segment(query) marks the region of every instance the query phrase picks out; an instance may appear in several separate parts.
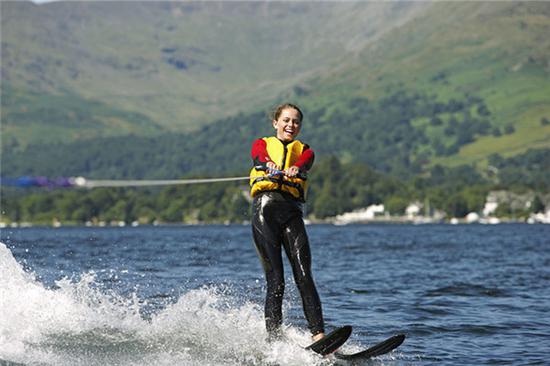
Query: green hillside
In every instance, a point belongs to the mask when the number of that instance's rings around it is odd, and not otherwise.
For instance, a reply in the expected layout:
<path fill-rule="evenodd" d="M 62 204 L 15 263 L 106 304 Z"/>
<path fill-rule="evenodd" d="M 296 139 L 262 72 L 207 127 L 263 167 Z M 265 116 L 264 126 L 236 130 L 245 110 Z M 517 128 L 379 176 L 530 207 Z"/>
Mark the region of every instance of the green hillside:
<path fill-rule="evenodd" d="M 33 142 L 52 143 L 61 141 L 68 143 L 78 140 L 110 136 L 127 136 L 137 130 L 142 134 L 156 135 L 161 128 L 143 114 L 120 110 L 106 103 L 93 100 L 87 100 L 74 95 L 57 95 L 18 91 L 5 86 L 3 90 L 1 103 L 2 119 L 3 149 L 19 149 Z"/>
<path fill-rule="evenodd" d="M 322 79 L 312 80 L 309 88 L 313 92 L 302 100 L 304 104 L 314 106 L 328 106 L 335 110 L 345 108 L 346 101 L 354 97 L 363 96 L 376 99 L 399 90 L 429 95 L 444 103 L 454 100 L 461 102 L 473 97 L 481 99 L 487 108 L 481 111 L 490 120 L 492 133 L 485 136 L 477 136 L 475 140 L 461 147 L 457 153 L 442 157 L 432 156 L 432 162 L 451 166 L 475 162 L 483 162 L 492 153 L 511 156 L 533 148 L 550 147 L 550 125 L 542 123 L 550 117 L 550 37 L 550 4 L 539 2 L 517 3 L 448 2 L 434 4 L 419 16 L 364 48 L 357 58 L 331 75 Z M 430 126 L 426 119 L 413 121 L 415 126 L 424 130 L 432 142 L 436 139 L 447 145 L 447 139 L 438 132 L 441 128 Z M 443 127 L 448 126 L 451 116 L 442 115 Z M 475 116 L 480 111 L 472 110 L 471 115 Z M 512 133 L 502 134 L 503 129 Z"/>
<path fill-rule="evenodd" d="M 170 2 L 100 2 L 96 1 L 56 2 L 39 5 L 23 1 L 2 1 L 2 94 L 8 96 L 13 91 L 44 96 L 52 109 L 64 109 L 64 100 L 83 100 L 105 104 L 118 111 L 133 113 L 125 118 L 132 120 L 135 114 L 144 116 L 164 130 L 186 131 L 195 130 L 201 125 L 242 112 L 252 111 L 273 101 L 278 95 L 299 85 L 302 80 L 317 74 L 322 75 L 339 63 L 345 55 L 361 49 L 366 44 L 423 9 L 423 5 L 398 5 L 348 3 Z M 46 140 L 70 140 L 76 137 L 72 131 L 55 130 Z M 102 124 L 100 136 L 121 134 L 117 125 Z M 149 128 L 144 130 L 137 120 L 132 132 L 144 136 L 152 134 Z M 13 114 L 18 105 L 3 104 L 3 111 Z M 32 134 L 22 141 L 43 142 L 39 135 Z M 19 140 L 22 135 L 9 128 L 4 133 Z M 8 126 L 19 123 L 3 116 Z M 52 102 L 50 96 L 60 99 Z"/>
<path fill-rule="evenodd" d="M 84 175 L 106 178 L 172 177 L 186 174 L 235 172 L 246 169 L 248 162 L 242 160 L 253 137 L 270 131 L 263 128 L 265 107 L 289 99 L 303 106 L 307 116 L 302 137 L 314 146 L 320 157 L 335 155 L 343 162 L 367 163 L 382 172 L 402 178 L 425 173 L 435 165 L 454 166 L 474 163 L 482 173 L 494 153 L 506 158 L 550 146 L 550 4 L 542 2 L 269 3 L 61 2 L 38 6 L 29 2 L 2 2 L 2 110 L 3 174 Z"/>
<path fill-rule="evenodd" d="M 323 108 L 315 110 L 304 109 L 306 117 L 300 138 L 312 146 L 319 161 L 336 155 L 342 163 L 367 164 L 378 171 L 406 181 L 431 175 L 432 156 L 439 158 L 450 157 L 477 137 L 494 133 L 483 100 L 473 97 L 461 102 L 454 100 L 442 104 L 429 96 L 399 92 L 377 101 L 371 101 L 365 98 L 355 98 L 348 101 L 343 112 L 335 116 Z M 235 174 L 241 176 L 247 173 L 251 163 L 250 147 L 254 138 L 274 133 L 266 113 L 260 112 L 221 120 L 188 134 L 164 134 L 153 137 L 127 136 L 89 139 L 67 144 L 33 144 L 20 151 L 10 150 L 4 152 L 2 169 L 4 176 L 40 175 L 59 176 L 82 176 L 99 179 L 175 178 L 181 176 L 215 176 Z M 542 183 L 530 184 L 545 187 L 545 179 L 529 179 L 538 172 L 530 170 L 544 165 L 544 157 L 550 149 L 536 149 L 528 156 L 511 163 L 514 172 L 525 159 L 524 184 L 529 181 Z M 509 163 L 501 156 L 491 155 L 492 165 L 504 172 Z M 446 138 L 445 144 L 438 140 L 430 141 L 428 130 L 443 129 L 442 134 Z M 428 121 L 429 128 L 416 128 L 417 120 Z M 442 119 L 447 116 L 454 122 L 445 127 Z M 502 130 L 503 138 L 514 135 L 512 131 Z M 459 171 L 473 172 L 472 167 L 460 167 Z M 486 176 L 489 172 L 477 166 L 481 173 Z M 517 181 L 498 178 L 504 182 Z M 470 110 L 475 110 L 477 114 L 472 116 Z"/>

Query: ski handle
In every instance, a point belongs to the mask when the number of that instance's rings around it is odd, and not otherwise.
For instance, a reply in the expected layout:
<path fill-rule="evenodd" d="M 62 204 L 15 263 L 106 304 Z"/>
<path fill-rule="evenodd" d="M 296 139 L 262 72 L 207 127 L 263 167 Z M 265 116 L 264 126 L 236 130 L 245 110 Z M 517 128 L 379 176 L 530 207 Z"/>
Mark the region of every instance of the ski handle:
<path fill-rule="evenodd" d="M 284 175 L 284 171 L 280 170 L 272 169 L 270 169 L 265 166 L 260 165 L 256 165 L 254 168 L 257 170 L 261 171 L 265 171 L 269 173 L 267 176 L 272 177 L 280 175 Z M 300 172 L 295 176 L 300 179 L 305 180 L 307 179 L 307 173 Z"/>

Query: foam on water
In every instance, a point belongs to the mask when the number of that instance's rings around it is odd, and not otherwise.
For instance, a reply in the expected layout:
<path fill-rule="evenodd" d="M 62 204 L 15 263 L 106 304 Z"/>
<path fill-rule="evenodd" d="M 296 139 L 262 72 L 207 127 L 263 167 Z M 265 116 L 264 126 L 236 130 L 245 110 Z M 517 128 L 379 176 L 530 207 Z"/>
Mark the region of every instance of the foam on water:
<path fill-rule="evenodd" d="M 186 292 L 174 303 L 159 311 L 146 321 L 140 314 L 140 307 L 145 305 L 135 295 L 124 297 L 112 291 L 103 289 L 95 280 L 95 273 L 84 273 L 77 279 L 64 279 L 57 281 L 55 288 L 45 288 L 32 272 L 25 271 L 5 245 L 0 242 L 0 362 L 11 362 L 34 365 L 75 365 L 171 365 L 175 364 L 192 365 L 323 365 L 331 362 L 301 348 L 298 344 L 307 344 L 310 336 L 296 328 L 289 328 L 285 330 L 290 341 L 267 344 L 262 311 L 257 304 L 247 303 L 242 304 L 218 289 L 210 287 Z"/>

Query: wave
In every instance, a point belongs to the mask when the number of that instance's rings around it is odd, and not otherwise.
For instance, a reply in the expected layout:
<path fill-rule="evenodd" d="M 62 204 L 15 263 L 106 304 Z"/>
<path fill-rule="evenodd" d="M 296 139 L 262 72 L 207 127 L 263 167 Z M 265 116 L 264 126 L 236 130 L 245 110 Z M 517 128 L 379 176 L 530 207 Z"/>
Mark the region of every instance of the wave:
<path fill-rule="evenodd" d="M 0 242 L 0 364 L 51 365 L 233 365 L 324 365 L 329 361 L 303 349 L 298 345 L 310 343 L 306 332 L 294 327 L 286 327 L 287 341 L 267 344 L 262 311 L 257 304 L 240 302 L 215 287 L 206 287 L 185 292 L 176 301 L 146 319 L 139 312 L 146 304 L 134 294 L 125 296 L 103 288 L 92 272 L 83 274 L 77 279 L 65 278 L 55 282 L 55 288 L 45 288 L 31 271 L 25 271 L 5 245 Z"/>
<path fill-rule="evenodd" d="M 480 297 L 507 297 L 511 295 L 505 290 L 493 287 L 489 287 L 479 284 L 459 282 L 454 284 L 427 291 L 428 292 L 424 295 L 428 297 L 449 296 Z"/>

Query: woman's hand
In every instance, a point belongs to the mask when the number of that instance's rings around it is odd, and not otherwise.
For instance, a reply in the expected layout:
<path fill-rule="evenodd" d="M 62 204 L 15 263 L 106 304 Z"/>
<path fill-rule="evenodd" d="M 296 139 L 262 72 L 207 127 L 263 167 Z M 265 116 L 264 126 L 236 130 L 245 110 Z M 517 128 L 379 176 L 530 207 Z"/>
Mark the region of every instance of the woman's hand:
<path fill-rule="evenodd" d="M 291 166 L 291 167 L 285 170 L 284 173 L 287 177 L 296 177 L 299 173 L 300 171 L 298 167 L 296 166 Z"/>
<path fill-rule="evenodd" d="M 268 173 L 274 173 L 276 171 L 280 171 L 280 167 L 273 162 L 271 161 L 270 161 L 266 163 L 266 165 L 268 169 Z"/>

